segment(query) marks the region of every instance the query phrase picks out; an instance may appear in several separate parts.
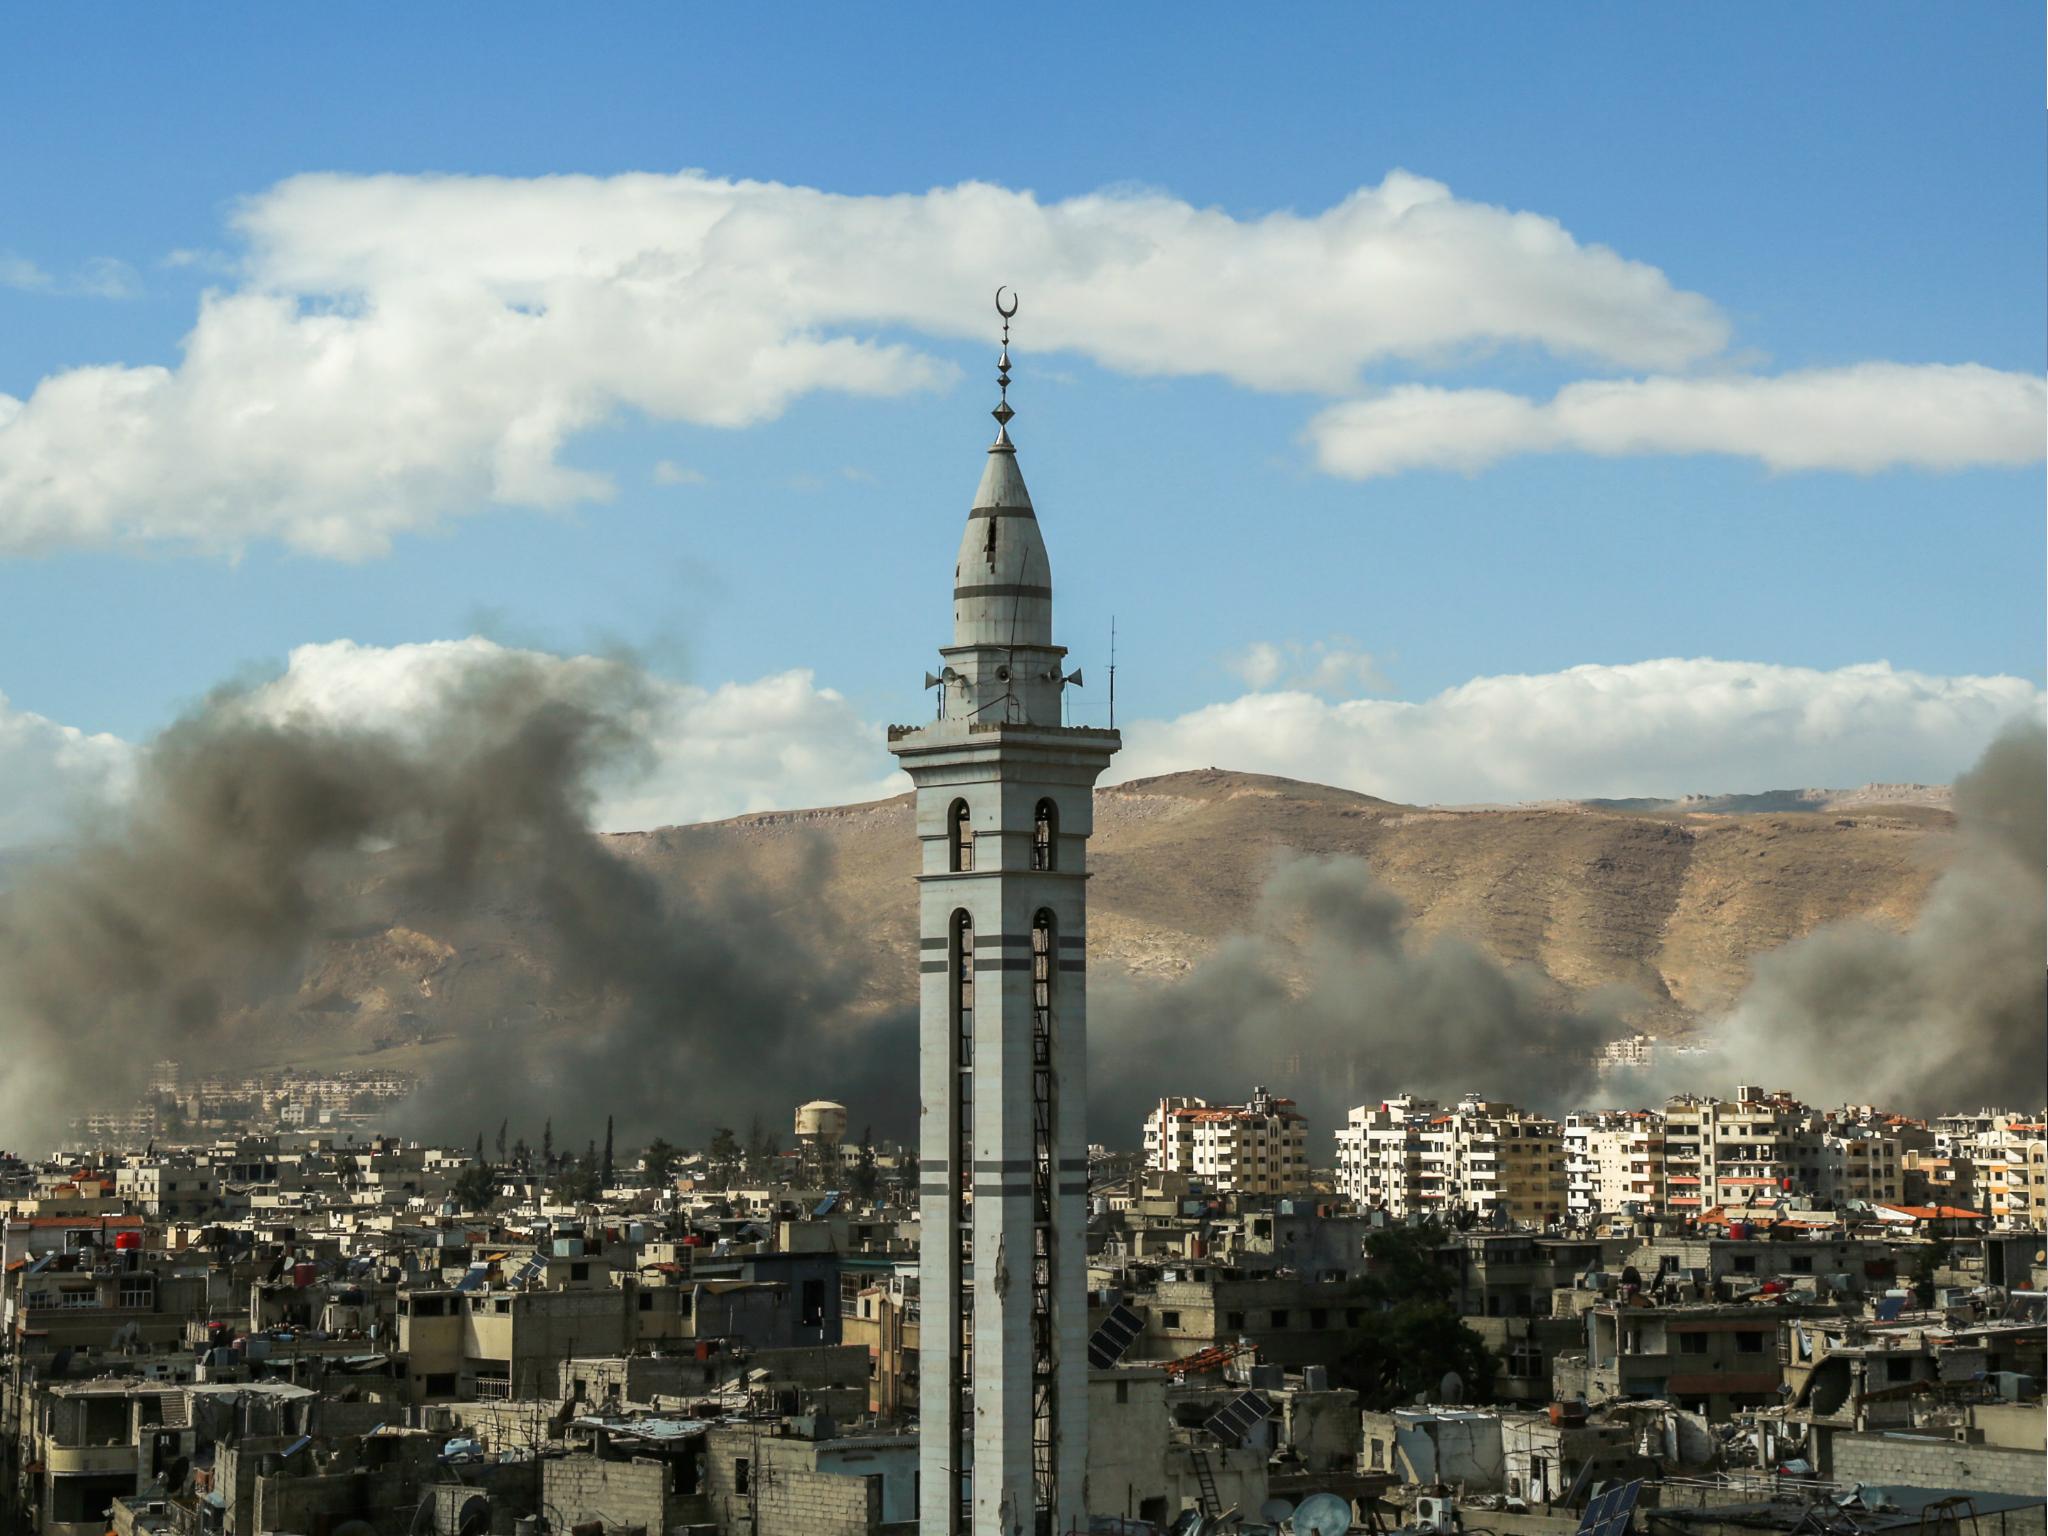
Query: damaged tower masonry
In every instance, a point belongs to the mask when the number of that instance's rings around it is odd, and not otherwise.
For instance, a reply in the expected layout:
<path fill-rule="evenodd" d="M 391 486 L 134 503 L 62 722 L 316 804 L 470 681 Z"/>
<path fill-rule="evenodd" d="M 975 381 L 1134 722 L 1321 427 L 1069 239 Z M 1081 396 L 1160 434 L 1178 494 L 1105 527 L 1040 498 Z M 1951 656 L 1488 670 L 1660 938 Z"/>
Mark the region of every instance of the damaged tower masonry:
<path fill-rule="evenodd" d="M 1085 862 L 1094 784 L 1121 743 L 1116 731 L 1061 725 L 1065 650 L 1053 643 L 1048 558 L 1008 432 L 1008 317 L 997 292 L 1004 319 L 998 426 L 961 540 L 953 590 L 954 632 L 937 676 L 938 718 L 925 726 L 891 728 L 890 745 L 915 783 L 920 861 L 921 1532 L 926 1536 L 1008 1536 L 1085 1529 L 1086 1402 Z"/>

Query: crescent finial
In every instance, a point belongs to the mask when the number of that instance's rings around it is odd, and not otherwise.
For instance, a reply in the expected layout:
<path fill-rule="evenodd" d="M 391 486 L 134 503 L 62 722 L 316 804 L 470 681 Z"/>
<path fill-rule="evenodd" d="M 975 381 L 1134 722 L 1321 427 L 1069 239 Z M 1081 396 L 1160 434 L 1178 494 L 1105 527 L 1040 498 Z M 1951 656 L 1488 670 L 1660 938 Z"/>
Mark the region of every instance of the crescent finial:
<path fill-rule="evenodd" d="M 1006 284 L 996 289 L 995 300 L 995 307 L 998 314 L 1007 320 L 1015 316 L 1018 308 L 1018 296 L 1012 292 L 1009 307 L 1005 308 L 1003 302 L 1003 295 L 1008 290 Z"/>

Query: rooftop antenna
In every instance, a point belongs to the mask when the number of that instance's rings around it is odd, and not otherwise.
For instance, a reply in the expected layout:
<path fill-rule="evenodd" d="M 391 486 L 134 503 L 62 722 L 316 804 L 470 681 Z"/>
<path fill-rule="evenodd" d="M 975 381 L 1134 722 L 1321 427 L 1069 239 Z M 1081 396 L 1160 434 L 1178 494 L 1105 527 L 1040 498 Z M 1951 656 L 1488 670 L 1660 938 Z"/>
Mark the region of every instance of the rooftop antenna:
<path fill-rule="evenodd" d="M 1109 728 L 1113 730 L 1115 726 L 1116 634 L 1116 619 L 1112 614 L 1110 644 L 1110 655 L 1108 671 L 1109 683 Z"/>

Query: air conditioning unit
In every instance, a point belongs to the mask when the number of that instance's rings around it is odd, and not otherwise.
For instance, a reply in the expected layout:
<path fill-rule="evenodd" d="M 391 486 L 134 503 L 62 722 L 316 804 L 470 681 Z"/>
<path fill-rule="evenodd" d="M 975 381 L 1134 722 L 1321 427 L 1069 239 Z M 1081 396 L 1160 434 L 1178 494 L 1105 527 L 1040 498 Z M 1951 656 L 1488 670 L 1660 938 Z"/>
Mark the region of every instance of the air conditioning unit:
<path fill-rule="evenodd" d="M 1417 1497 L 1414 1509 L 1414 1527 L 1419 1530 L 1443 1533 L 1453 1533 L 1458 1529 L 1454 1503 L 1450 1497 Z"/>

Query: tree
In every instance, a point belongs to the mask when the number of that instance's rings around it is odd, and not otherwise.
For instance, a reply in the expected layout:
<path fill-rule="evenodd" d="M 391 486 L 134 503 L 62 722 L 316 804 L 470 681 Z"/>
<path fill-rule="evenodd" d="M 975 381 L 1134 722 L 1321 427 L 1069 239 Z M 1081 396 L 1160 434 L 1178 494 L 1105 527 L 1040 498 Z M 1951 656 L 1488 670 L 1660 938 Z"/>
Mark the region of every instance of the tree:
<path fill-rule="evenodd" d="M 479 1160 L 464 1167 L 453 1183 L 452 1192 L 462 1210 L 487 1211 L 498 1195 L 497 1180 L 491 1168 Z"/>
<path fill-rule="evenodd" d="M 1420 1395 L 1435 1399 L 1445 1376 L 1454 1372 L 1463 1381 L 1467 1398 L 1483 1401 L 1490 1393 L 1498 1364 L 1481 1337 L 1464 1323 L 1456 1308 L 1454 1278 L 1437 1260 L 1439 1231 L 1433 1227 L 1394 1227 L 1371 1234 L 1365 1246 L 1370 1265 L 1360 1295 L 1369 1307 L 1352 1348 L 1331 1365 L 1331 1384 L 1359 1392 L 1361 1407 L 1379 1412 L 1408 1404 Z"/>
<path fill-rule="evenodd" d="M 614 1184 L 614 1130 L 613 1117 L 608 1113 L 602 1167 L 602 1179 L 604 1187 L 609 1188 Z"/>
<path fill-rule="evenodd" d="M 556 1160 L 552 1134 L 552 1122 L 550 1116 L 544 1123 L 542 1147 L 542 1156 L 543 1166 L 551 1172 L 554 1168 Z"/>
<path fill-rule="evenodd" d="M 1913 1272 L 1915 1298 L 1918 1305 L 1931 1308 L 1934 1300 L 1937 1272 L 1947 1267 L 1952 1259 L 1954 1245 L 1946 1235 L 1938 1234 L 1927 1241 L 1916 1256 Z"/>
<path fill-rule="evenodd" d="M 484 1160 L 484 1136 L 480 1130 L 477 1135 L 475 1150 L 473 1159 L 475 1163 L 482 1164 Z"/>
<path fill-rule="evenodd" d="M 507 1151 L 507 1135 L 509 1124 L 509 1119 L 502 1119 L 496 1135 L 495 1148 L 498 1157 L 501 1161 L 505 1159 Z"/>
<path fill-rule="evenodd" d="M 849 1183 L 850 1192 L 861 1201 L 872 1201 L 878 1192 L 880 1184 L 870 1127 L 864 1127 Z"/>
<path fill-rule="evenodd" d="M 676 1149 L 664 1139 L 657 1137 L 643 1152 L 640 1166 L 647 1186 L 664 1191 L 671 1182 L 676 1155 Z"/>
<path fill-rule="evenodd" d="M 560 1171 L 549 1181 L 548 1194 L 551 1202 L 559 1205 L 574 1204 L 586 1198 L 587 1182 L 574 1153 L 564 1153 L 561 1158 Z"/>
<path fill-rule="evenodd" d="M 721 1126 L 715 1129 L 707 1150 L 707 1155 L 723 1186 L 730 1183 L 732 1170 L 741 1158 L 741 1146 L 732 1128 Z"/>

